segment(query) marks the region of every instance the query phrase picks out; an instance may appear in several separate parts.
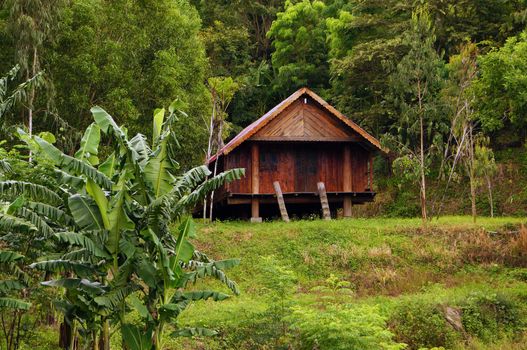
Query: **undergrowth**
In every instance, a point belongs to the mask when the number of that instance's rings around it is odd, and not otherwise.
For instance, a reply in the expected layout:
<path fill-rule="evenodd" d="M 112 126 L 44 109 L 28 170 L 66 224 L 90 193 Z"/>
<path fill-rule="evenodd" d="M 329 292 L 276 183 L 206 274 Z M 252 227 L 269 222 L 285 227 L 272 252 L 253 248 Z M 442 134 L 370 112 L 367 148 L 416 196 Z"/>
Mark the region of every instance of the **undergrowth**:
<path fill-rule="evenodd" d="M 225 256 L 241 257 L 242 264 L 230 273 L 239 283 L 243 295 L 221 304 L 210 303 L 193 305 L 183 317 L 182 322 L 194 326 L 214 327 L 220 332 L 216 338 L 187 340 L 182 344 L 185 349 L 430 349 L 482 349 L 519 348 L 527 325 L 527 231 L 520 218 L 481 218 L 474 225 L 469 217 L 446 217 L 431 221 L 424 230 L 419 219 L 352 219 L 348 220 L 275 222 L 253 225 L 242 222 L 226 222 L 200 226 L 200 235 L 196 244 L 219 259 Z"/>

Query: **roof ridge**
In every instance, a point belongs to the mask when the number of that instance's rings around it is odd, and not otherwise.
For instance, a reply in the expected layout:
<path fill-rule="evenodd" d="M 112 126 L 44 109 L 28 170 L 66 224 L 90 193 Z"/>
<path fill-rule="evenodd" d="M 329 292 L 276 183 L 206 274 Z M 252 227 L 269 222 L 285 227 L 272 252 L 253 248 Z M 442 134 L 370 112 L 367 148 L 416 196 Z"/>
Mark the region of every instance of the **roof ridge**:
<path fill-rule="evenodd" d="M 330 113 L 343 122 L 349 127 L 358 133 L 379 150 L 384 151 L 378 140 L 367 132 L 357 124 L 336 109 L 317 94 L 307 87 L 301 87 L 262 116 L 250 124 L 239 133 L 229 142 L 225 145 L 214 155 L 207 160 L 207 164 L 215 160 L 221 155 L 229 153 L 260 130 L 272 120 L 276 117 L 286 108 L 301 97 L 302 95 L 307 94 L 311 97 Z"/>

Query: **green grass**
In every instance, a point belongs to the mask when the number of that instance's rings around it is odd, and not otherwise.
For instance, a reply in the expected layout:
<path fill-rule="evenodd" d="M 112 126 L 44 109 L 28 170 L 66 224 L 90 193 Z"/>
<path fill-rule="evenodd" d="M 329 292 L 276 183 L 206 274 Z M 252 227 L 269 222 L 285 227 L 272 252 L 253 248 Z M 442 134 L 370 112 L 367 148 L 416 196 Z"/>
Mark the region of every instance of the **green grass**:
<path fill-rule="evenodd" d="M 282 332 L 276 330 L 284 321 L 276 305 L 283 303 L 304 307 L 323 307 L 330 304 L 376 306 L 398 338 L 404 325 L 392 323 L 403 304 L 425 303 L 436 308 L 446 305 L 460 307 L 476 293 L 499 295 L 524 303 L 527 299 L 527 249 L 527 241 L 523 242 L 518 231 L 524 218 L 479 218 L 475 224 L 469 216 L 454 216 L 431 221 L 424 229 L 420 219 L 355 219 L 323 221 L 266 222 L 258 225 L 245 222 L 219 222 L 212 225 L 199 225 L 199 236 L 195 242 L 199 249 L 216 259 L 241 258 L 241 264 L 229 272 L 229 276 L 239 283 L 241 295 L 220 303 L 207 302 L 193 304 L 183 316 L 181 323 L 220 329 L 220 336 L 214 339 L 186 342 L 186 348 L 196 349 L 201 347 L 223 349 L 236 348 L 280 348 L 296 336 L 294 331 Z M 507 325 L 503 325 L 503 334 L 485 343 L 514 348 L 522 332 L 508 330 Z M 490 349 L 475 337 L 465 338 L 457 333 L 455 348 Z M 277 272 L 286 273 L 288 280 L 280 280 Z M 207 288 L 209 283 L 195 288 Z"/>
<path fill-rule="evenodd" d="M 191 350 L 240 349 L 313 349 L 311 335 L 320 336 L 318 349 L 370 349 L 369 345 L 352 347 L 350 340 L 357 338 L 352 332 L 355 326 L 375 339 L 381 333 L 384 340 L 392 338 L 392 347 L 401 342 L 407 343 L 409 350 L 439 346 L 455 350 L 527 350 L 527 230 L 522 230 L 523 218 L 479 218 L 475 224 L 469 216 L 452 216 L 433 220 L 423 229 L 421 219 L 354 219 L 323 221 L 266 222 L 259 224 L 244 222 L 217 222 L 211 225 L 198 224 L 198 236 L 193 243 L 214 259 L 241 258 L 240 265 L 227 272 L 239 285 L 241 294 L 222 302 L 195 302 L 185 311 L 179 321 L 181 326 L 199 326 L 219 330 L 218 336 L 200 339 L 167 339 L 167 348 Z M 43 327 L 36 330 L 34 336 L 26 341 L 23 348 L 35 348 L 35 341 L 41 341 L 40 348 L 56 349 L 57 329 Z M 456 308 L 463 316 L 464 332 L 455 331 L 444 319 L 445 307 Z M 227 290 L 217 282 L 211 280 L 194 285 L 196 289 Z M 385 325 L 374 332 L 369 322 Z M 323 315 L 327 321 L 320 323 L 316 315 Z M 117 331 L 113 344 L 120 344 Z M 331 333 L 333 338 L 323 337 Z"/>

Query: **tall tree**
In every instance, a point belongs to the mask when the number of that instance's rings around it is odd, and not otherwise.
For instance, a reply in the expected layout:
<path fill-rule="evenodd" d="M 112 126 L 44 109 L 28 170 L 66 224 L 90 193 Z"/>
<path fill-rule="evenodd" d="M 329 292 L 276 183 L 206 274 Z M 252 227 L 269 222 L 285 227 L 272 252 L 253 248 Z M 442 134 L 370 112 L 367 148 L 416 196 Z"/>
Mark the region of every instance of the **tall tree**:
<path fill-rule="evenodd" d="M 9 3 L 10 14 L 9 23 L 11 33 L 14 40 L 16 51 L 16 60 L 21 69 L 21 74 L 25 76 L 25 81 L 37 75 L 41 69 L 41 56 L 45 44 L 50 42 L 49 37 L 57 23 L 57 19 L 61 4 L 61 0 L 11 0 Z M 27 124 L 30 136 L 33 132 L 33 122 L 35 106 L 36 92 L 36 88 L 33 84 L 29 89 L 25 103 L 27 111 Z"/>
<path fill-rule="evenodd" d="M 475 147 L 475 174 L 479 177 L 480 181 L 486 185 L 488 198 L 489 202 L 489 213 L 491 217 L 494 217 L 494 205 L 492 183 L 492 178 L 497 171 L 497 167 L 492 149 L 488 146 L 489 144 L 489 138 L 480 138 L 478 142 Z"/>
<path fill-rule="evenodd" d="M 331 99 L 338 108 L 363 127 L 377 135 L 385 133 L 390 126 L 389 114 L 392 110 L 392 106 L 385 103 L 385 98 L 389 91 L 389 77 L 395 65 L 405 53 L 401 40 L 402 33 L 407 29 L 410 13 L 402 6 L 398 0 L 366 0 L 364 1 L 350 1 L 343 5 L 334 17 L 327 20 L 331 87 Z"/>
<path fill-rule="evenodd" d="M 523 31 L 519 36 L 509 38 L 502 48 L 496 49 L 479 58 L 480 74 L 474 85 L 477 102 L 476 114 L 484 131 L 489 132 L 495 132 L 509 125 L 509 133 L 508 142 L 523 142 L 526 134 L 525 129 L 527 125 L 527 101 L 524 96 L 527 88 L 527 31 Z M 510 138 L 512 134 L 516 138 Z"/>
<path fill-rule="evenodd" d="M 393 122 L 393 127 L 395 134 L 394 145 L 405 159 L 411 159 L 415 169 L 416 179 L 419 184 L 421 208 L 423 223 L 427 220 L 427 184 L 426 180 L 433 151 L 438 149 L 443 141 L 443 136 L 448 129 L 439 112 L 439 92 L 443 83 L 442 74 L 443 62 L 433 46 L 435 39 L 433 26 L 427 9 L 421 7 L 412 14 L 411 28 L 405 32 L 402 43 L 408 48 L 408 52 L 400 61 L 390 79 L 391 97 L 397 113 Z"/>
<path fill-rule="evenodd" d="M 458 166 L 463 166 L 469 178 L 471 194 L 472 214 L 475 220 L 476 215 L 475 194 L 476 196 L 475 149 L 478 127 L 474 111 L 474 98 L 473 83 L 478 73 L 477 64 L 478 47 L 472 43 L 468 43 L 462 46 L 460 54 L 451 56 L 447 66 L 448 78 L 442 93 L 445 105 L 448 106 L 448 114 L 450 118 L 450 130 L 441 159 L 438 178 L 442 179 L 446 173 L 445 168 L 450 165 L 446 182 L 436 215 L 441 213 L 443 202 Z"/>
<path fill-rule="evenodd" d="M 197 11 L 185 0 L 134 1 L 130 0 L 107 1 L 89 0 L 72 0 L 64 11 L 58 36 L 55 44 L 48 48 L 49 62 L 48 71 L 54 79 L 57 101 L 58 115 L 67 116 L 68 122 L 83 130 L 90 122 L 89 107 L 98 104 L 127 123 L 132 132 L 139 132 L 148 122 L 145 116 L 151 115 L 156 106 L 169 104 L 176 96 L 187 105 L 188 114 L 179 116 L 182 122 L 175 126 L 177 133 L 186 135 L 178 152 L 182 169 L 188 169 L 193 165 L 201 163 L 203 152 L 196 152 L 196 148 L 203 151 L 206 147 L 206 130 L 202 126 L 202 120 L 207 118 L 210 104 L 205 84 L 207 63 L 204 48 L 199 36 L 200 20 Z"/>
<path fill-rule="evenodd" d="M 212 100 L 212 108 L 210 122 L 208 127 L 209 131 L 209 136 L 206 160 L 208 161 L 212 154 L 216 154 L 224 145 L 224 134 L 228 134 L 227 111 L 234 95 L 239 88 L 239 84 L 230 77 L 210 77 L 208 83 Z M 213 190 L 210 195 L 209 219 L 212 223 L 213 215 L 214 192 Z M 215 161 L 212 176 L 216 176 L 218 167 L 218 161 Z M 205 198 L 204 203 L 203 214 L 204 220 L 206 217 L 207 202 Z"/>
<path fill-rule="evenodd" d="M 315 89 L 323 89 L 329 86 L 329 71 L 327 59 L 326 30 L 325 20 L 326 16 L 326 5 L 321 1 L 304 0 L 296 3 L 287 0 L 284 12 L 278 13 L 277 18 L 271 26 L 268 35 L 273 41 L 272 65 L 276 75 L 274 84 L 274 88 L 282 97 L 288 95 L 294 90 L 303 86 L 308 86 Z"/>

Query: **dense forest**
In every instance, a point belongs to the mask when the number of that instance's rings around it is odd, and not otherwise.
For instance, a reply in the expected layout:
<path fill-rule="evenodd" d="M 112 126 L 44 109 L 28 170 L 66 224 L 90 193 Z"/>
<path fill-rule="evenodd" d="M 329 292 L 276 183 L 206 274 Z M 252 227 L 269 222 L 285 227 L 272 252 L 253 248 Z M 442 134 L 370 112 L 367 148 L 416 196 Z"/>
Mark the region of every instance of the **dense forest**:
<path fill-rule="evenodd" d="M 176 128 L 181 137 L 178 153 L 183 170 L 202 163 L 207 153 L 207 141 L 211 126 L 212 105 L 223 104 L 214 119 L 222 119 L 221 144 L 300 87 L 308 86 L 384 143 L 391 151 L 389 159 L 378 159 L 376 171 L 392 179 L 377 185 L 387 190 L 402 185 L 410 191 L 380 198 L 383 208 L 372 212 L 399 215 L 428 214 L 421 208 L 425 204 L 434 207 L 434 216 L 452 191 L 452 186 L 470 184 L 471 191 L 461 195 L 478 203 L 445 208 L 451 212 L 466 212 L 473 205 L 488 214 L 495 204 L 497 212 L 512 213 L 505 203 L 512 194 L 488 200 L 496 170 L 494 153 L 524 145 L 526 119 L 523 92 L 527 67 L 524 62 L 526 36 L 524 32 L 527 6 L 523 1 L 396 1 L 274 1 L 101 1 L 85 0 L 23 1 L 5 0 L 0 13 L 0 71 L 7 75 L 16 66 L 18 71 L 4 80 L 6 91 L 39 74 L 39 80 L 24 99 L 2 114 L 2 138 L 10 140 L 12 125 L 32 125 L 36 132 L 49 131 L 58 136 L 56 143 L 71 153 L 91 119 L 89 111 L 93 105 L 100 105 L 135 132 L 144 130 L 154 109 L 169 104 L 176 96 L 185 106 L 186 114 Z M 408 201 L 415 202 L 404 210 L 392 209 Z M 228 90 L 227 102 L 217 97 Z M 426 182 L 430 182 L 432 194 L 427 196 Z"/>

